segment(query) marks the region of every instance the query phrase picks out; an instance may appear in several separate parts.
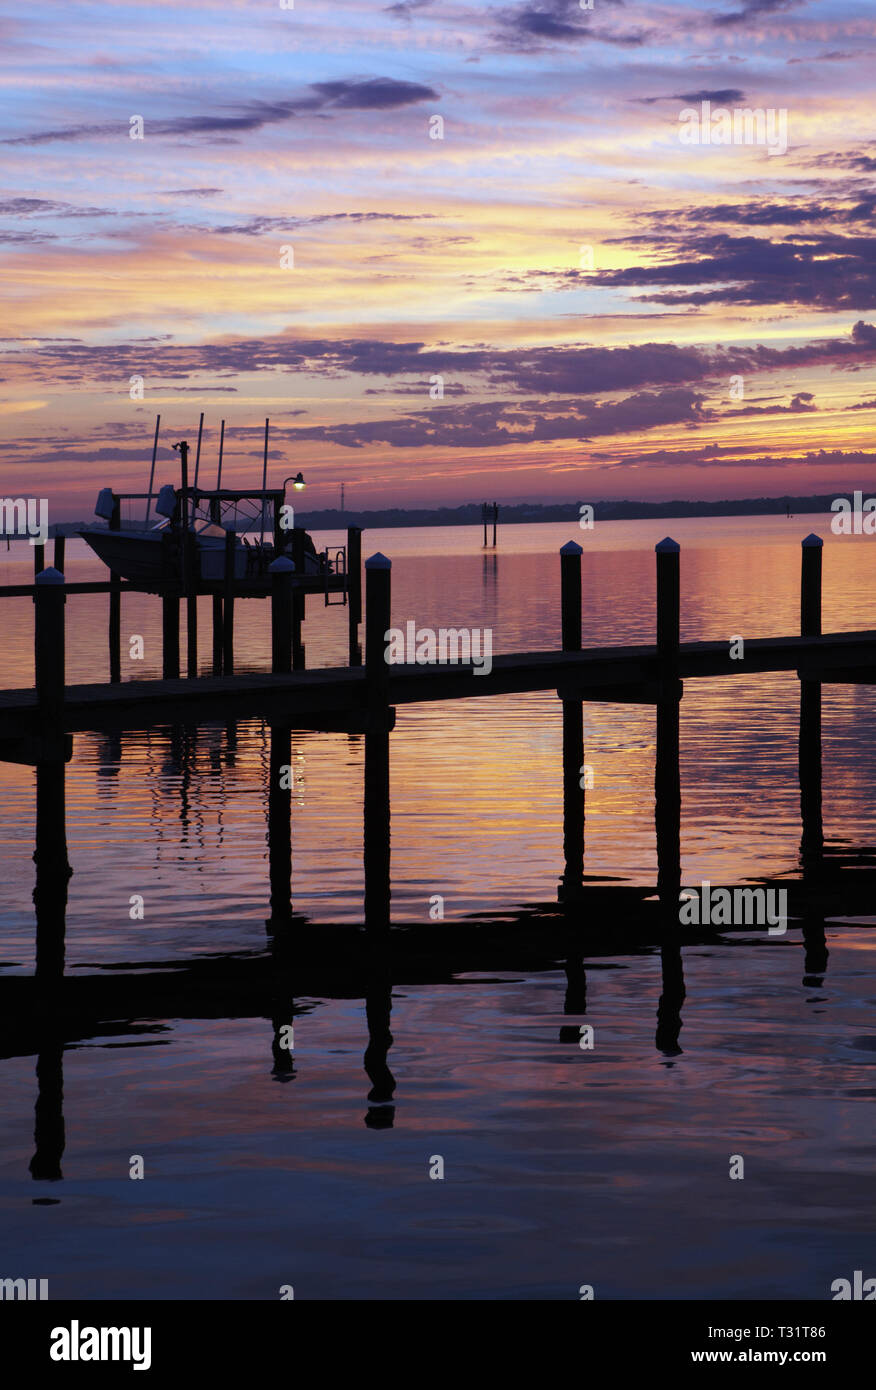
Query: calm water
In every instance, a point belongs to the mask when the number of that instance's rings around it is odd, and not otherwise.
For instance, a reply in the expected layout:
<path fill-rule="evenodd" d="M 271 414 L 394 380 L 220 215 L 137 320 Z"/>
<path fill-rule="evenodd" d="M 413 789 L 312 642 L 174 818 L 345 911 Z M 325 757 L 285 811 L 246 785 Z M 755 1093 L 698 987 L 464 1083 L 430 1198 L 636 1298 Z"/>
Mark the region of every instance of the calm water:
<path fill-rule="evenodd" d="M 828 974 L 805 974 L 799 929 L 766 941 L 762 933 L 686 949 L 682 1053 L 669 1057 L 655 1047 L 660 952 L 600 958 L 587 966 L 586 1014 L 562 970 L 460 976 L 442 984 L 396 985 L 392 995 L 394 1122 L 376 1120 L 362 1059 L 368 1037 L 363 999 L 295 998 L 295 1076 L 278 1084 L 269 1018 L 130 1018 L 102 1023 L 98 1036 L 68 1036 L 63 1062 L 66 1146 L 57 1183 L 30 1179 L 36 1087 L 33 1048 L 2 1035 L 0 1074 L 0 1193 L 5 1273 L 48 1276 L 53 1296 L 274 1298 L 290 1282 L 297 1298 L 574 1298 L 584 1282 L 600 1297 L 828 1297 L 831 1280 L 873 1263 L 873 1161 L 873 920 L 845 915 L 828 927 Z M 799 622 L 799 539 L 811 529 L 825 535 L 825 630 L 876 627 L 876 551 L 868 537 L 831 537 L 826 517 L 769 518 L 603 523 L 591 534 L 563 525 L 500 528 L 499 553 L 483 555 L 477 528 L 366 532 L 364 550 L 393 558 L 393 622 L 493 628 L 496 652 L 558 647 L 558 546 L 571 537 L 584 543 L 584 644 L 653 640 L 654 543 L 668 532 L 682 543 L 682 637 L 724 639 L 794 632 Z M 267 731 L 256 721 L 238 724 L 233 749 L 219 726 L 183 736 L 155 730 L 117 740 L 78 734 L 67 778 L 70 879 L 66 973 L 77 976 L 265 949 Z M 391 745 L 393 920 L 427 923 L 431 895 L 442 894 L 448 923 L 555 902 L 562 861 L 561 719 L 556 696 L 543 693 L 400 709 Z M 681 710 L 684 882 L 728 884 L 798 873 L 797 680 L 790 674 L 687 683 Z M 294 731 L 294 909 L 317 925 L 362 921 L 362 738 Z M 633 706 L 585 706 L 586 755 L 595 775 L 587 806 L 587 872 L 632 884 L 654 884 L 654 711 Z M 875 845 L 876 699 L 867 686 L 824 688 L 824 821 L 832 852 L 850 857 Z M 0 764 L 2 976 L 33 970 L 33 770 Z M 107 679 L 106 597 L 69 599 L 68 676 L 74 681 Z M 145 637 L 145 661 L 123 661 L 123 679 L 160 675 L 160 605 L 143 596 L 124 599 L 121 631 Z M 32 603 L 5 603 L 3 686 L 31 683 Z M 304 631 L 309 667 L 344 663 L 346 610 L 311 604 Z M 238 605 L 238 668 L 266 669 L 270 655 L 267 604 Z M 68 578 L 104 577 L 102 568 L 80 542 L 68 542 Z M 0 552 L 0 583 L 25 578 L 33 557 L 23 546 Z M 729 1155 L 745 1156 L 745 1182 L 728 1181 Z M 592 1052 L 575 1045 L 580 1022 L 597 1030 Z M 146 1180 L 128 1179 L 129 1155 L 144 1155 Z M 144 895 L 145 920 L 130 921 L 129 897 Z M 445 1180 L 429 1180 L 431 1156 L 444 1157 Z M 60 1074 L 44 1051 L 42 1081 Z"/>

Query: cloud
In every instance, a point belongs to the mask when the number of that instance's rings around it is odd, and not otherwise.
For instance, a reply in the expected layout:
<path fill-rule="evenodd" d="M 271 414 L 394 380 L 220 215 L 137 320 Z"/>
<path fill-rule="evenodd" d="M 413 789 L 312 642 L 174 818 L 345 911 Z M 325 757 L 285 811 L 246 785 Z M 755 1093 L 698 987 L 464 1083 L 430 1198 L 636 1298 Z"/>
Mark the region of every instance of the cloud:
<path fill-rule="evenodd" d="M 828 153 L 814 157 L 811 162 L 815 167 L 824 167 L 859 170 L 866 173 L 876 172 L 876 153 L 870 154 L 867 149 L 857 149 L 859 150 L 832 153 Z M 876 151 L 876 145 L 870 145 L 869 149 Z"/>
<path fill-rule="evenodd" d="M 442 447 L 447 448 L 491 448 L 563 439 L 587 440 L 595 437 L 645 430 L 668 424 L 698 424 L 711 417 L 704 410 L 704 399 L 691 389 L 674 388 L 659 392 L 642 392 L 616 402 L 554 401 L 548 408 L 539 402 L 523 402 L 515 405 L 493 402 L 430 409 L 386 420 L 303 427 L 291 431 L 295 438 L 336 444 L 348 448 L 360 448 L 380 443 L 396 448 Z"/>
<path fill-rule="evenodd" d="M 689 104 L 700 104 L 707 102 L 724 106 L 739 104 L 745 102 L 745 94 L 742 90 L 733 88 L 725 89 L 702 89 L 692 93 L 677 95 L 670 99 L 685 102 Z"/>
<path fill-rule="evenodd" d="M 211 231 L 220 235 L 238 235 L 257 236 L 274 232 L 280 232 L 327 223 L 336 222 L 366 223 L 371 222 L 402 222 L 431 220 L 435 214 L 422 213 L 412 214 L 372 212 L 361 212 L 322 214 L 306 217 L 251 216 L 246 222 L 213 227 Z"/>
<path fill-rule="evenodd" d="M 435 0 L 399 0 L 399 2 L 383 7 L 383 13 L 391 14 L 410 22 L 412 14 L 418 10 L 426 8 L 433 4 Z"/>
<path fill-rule="evenodd" d="M 721 106 L 741 104 L 745 99 L 745 94 L 741 89 L 731 88 L 724 89 L 703 89 L 692 93 L 648 96 L 631 98 L 632 102 L 636 104 L 652 105 L 663 101 L 682 102 L 689 104 L 700 104 L 706 101 Z"/>
<path fill-rule="evenodd" d="M 661 263 L 603 272 L 591 282 L 607 287 L 639 287 L 672 286 L 665 290 L 649 289 L 638 301 L 675 304 L 805 305 L 823 310 L 868 310 L 876 307 L 876 238 L 833 235 L 794 236 L 775 241 L 752 237 L 734 237 L 722 234 L 685 234 L 683 238 L 668 238 L 675 255 Z"/>
<path fill-rule="evenodd" d="M 646 449 L 640 453 L 626 455 L 616 466 L 653 466 L 678 468 L 679 466 L 712 467 L 719 465 L 724 469 L 809 468 L 819 470 L 825 468 L 843 468 L 847 477 L 851 476 L 851 470 L 863 468 L 870 470 L 876 465 L 876 453 L 859 450 L 819 450 L 796 454 L 744 456 L 734 448 L 715 445 L 709 445 L 693 450 Z"/>
<path fill-rule="evenodd" d="M 0 216 L 15 216 L 22 217 L 47 215 L 75 217 L 113 216 L 112 210 L 98 207 L 79 207 L 69 203 L 46 199 L 25 197 L 13 197 L 0 200 Z"/>
<path fill-rule="evenodd" d="M 859 319 L 846 337 L 827 338 L 786 348 L 767 346 L 703 347 L 656 342 L 616 347 L 577 345 L 502 348 L 485 345 L 453 348 L 373 338 L 297 338 L 288 334 L 180 345 L 163 341 L 89 345 L 63 341 L 30 346 L 29 340 L 16 340 L 0 357 L 10 379 L 18 374 L 30 382 L 90 384 L 126 382 L 132 373 L 147 375 L 156 390 L 161 383 L 255 373 L 298 373 L 330 379 L 354 377 L 404 379 L 403 386 L 418 383 L 435 374 L 443 376 L 446 392 L 456 384 L 500 391 L 506 396 L 581 397 L 651 388 L 689 387 L 738 373 L 796 370 L 817 365 L 853 371 L 876 362 L 876 326 Z"/>
<path fill-rule="evenodd" d="M 525 52 L 534 52 L 548 45 L 589 42 L 599 42 L 622 47 L 638 47 L 646 42 L 648 35 L 642 31 L 619 33 L 582 21 L 583 12 L 578 0 L 535 0 L 503 13 L 498 31 L 495 36 L 498 46 Z M 600 0 L 600 7 L 612 4 L 622 6 L 625 0 Z"/>
<path fill-rule="evenodd" d="M 861 194 L 857 187 L 846 193 L 840 190 L 841 196 L 856 199 L 850 207 L 841 202 L 798 196 L 792 200 L 781 202 L 755 198 L 748 202 L 704 205 L 679 208 L 650 210 L 639 215 L 637 220 L 663 236 L 670 235 L 681 226 L 716 224 L 753 226 L 796 225 L 830 222 L 846 224 L 861 222 L 869 225 L 876 209 L 876 193 Z M 652 236 L 635 234 L 628 236 L 608 239 L 606 244 L 621 245 L 652 244 Z"/>
<path fill-rule="evenodd" d="M 145 118 L 144 129 L 148 137 L 205 135 L 213 137 L 245 133 L 290 120 L 301 114 L 329 112 L 333 110 L 383 110 L 413 104 L 426 99 L 436 99 L 438 95 L 432 88 L 421 84 L 385 77 L 343 80 L 310 84 L 314 96 L 290 101 L 252 102 L 237 115 L 212 115 L 182 116 L 165 119 Z M 74 126 L 3 139 L 0 144 L 31 146 L 54 142 L 106 137 L 128 138 L 129 126 L 124 120 L 109 123 Z"/>
<path fill-rule="evenodd" d="M 224 191 L 222 188 L 204 187 L 199 188 L 166 190 L 161 190 L 161 196 L 186 197 L 208 197 L 220 194 Z"/>
<path fill-rule="evenodd" d="M 433 88 L 416 83 L 389 78 L 376 78 L 367 80 L 349 81 L 334 81 L 312 84 L 313 89 L 326 99 L 327 104 L 333 109 L 367 110 L 373 109 L 382 110 L 413 104 L 426 99 L 437 99 L 438 94 Z"/>
<path fill-rule="evenodd" d="M 862 55 L 850 52 L 834 51 L 830 51 L 803 58 L 799 57 L 791 58 L 787 59 L 787 65 L 804 64 L 810 64 L 814 62 L 843 61 L 856 59 Z"/>
<path fill-rule="evenodd" d="M 747 0 L 740 10 L 720 13 L 713 17 L 713 24 L 717 27 L 731 27 L 740 26 L 780 12 L 789 10 L 796 7 L 802 3 L 808 3 L 808 0 Z"/>
<path fill-rule="evenodd" d="M 812 392 L 796 392 L 789 405 L 770 404 L 766 406 L 751 405 L 744 407 L 723 412 L 721 418 L 763 415 L 810 413 L 817 411 L 817 407 L 814 403 L 815 398 Z"/>

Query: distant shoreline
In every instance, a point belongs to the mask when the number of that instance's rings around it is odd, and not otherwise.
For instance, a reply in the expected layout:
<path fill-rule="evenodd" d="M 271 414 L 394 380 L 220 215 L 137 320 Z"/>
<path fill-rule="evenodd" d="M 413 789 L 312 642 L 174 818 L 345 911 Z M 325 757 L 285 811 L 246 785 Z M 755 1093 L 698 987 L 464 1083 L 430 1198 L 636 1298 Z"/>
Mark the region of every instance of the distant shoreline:
<path fill-rule="evenodd" d="M 828 494 L 706 501 L 639 502 L 635 501 L 597 501 L 592 504 L 596 521 L 662 518 L 767 515 L 810 513 L 830 513 L 830 505 L 839 493 Z M 354 510 L 326 509 L 307 511 L 296 508 L 296 517 L 305 528 L 311 530 L 341 530 L 354 525 L 368 530 L 424 526 L 482 525 L 481 503 L 469 503 L 455 508 Z M 556 504 L 499 504 L 499 524 L 504 525 L 578 520 L 582 503 L 576 501 Z M 70 535 L 82 530 L 105 529 L 102 523 L 70 521 L 50 524 L 49 535 Z"/>

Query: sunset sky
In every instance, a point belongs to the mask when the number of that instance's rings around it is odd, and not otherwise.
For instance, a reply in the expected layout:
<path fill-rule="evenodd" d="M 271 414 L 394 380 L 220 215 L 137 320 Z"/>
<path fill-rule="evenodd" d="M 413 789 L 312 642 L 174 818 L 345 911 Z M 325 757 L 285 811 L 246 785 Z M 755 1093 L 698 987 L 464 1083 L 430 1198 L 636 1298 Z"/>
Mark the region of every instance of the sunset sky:
<path fill-rule="evenodd" d="M 259 486 L 264 416 L 272 417 L 271 483 L 302 468 L 310 507 L 336 506 L 341 480 L 355 509 L 481 502 L 743 497 L 868 489 L 876 456 L 870 440 L 876 409 L 876 145 L 869 99 L 876 62 L 876 13 L 866 0 L 731 0 L 665 5 L 613 0 L 465 4 L 452 0 L 293 0 L 197 0 L 40 6 L 7 0 L 0 28 L 3 51 L 0 208 L 4 313 L 0 351 L 1 493 L 50 497 L 52 520 L 90 517 L 98 488 L 145 489 L 156 412 L 163 416 L 157 483 L 176 480 L 174 440 L 196 440 L 199 411 L 207 412 L 201 480 L 214 479 L 220 418 L 226 418 L 226 484 Z M 709 100 L 713 107 L 786 110 L 788 147 L 682 144 L 679 113 Z M 130 399 L 133 376 L 143 376 L 143 399 Z"/>

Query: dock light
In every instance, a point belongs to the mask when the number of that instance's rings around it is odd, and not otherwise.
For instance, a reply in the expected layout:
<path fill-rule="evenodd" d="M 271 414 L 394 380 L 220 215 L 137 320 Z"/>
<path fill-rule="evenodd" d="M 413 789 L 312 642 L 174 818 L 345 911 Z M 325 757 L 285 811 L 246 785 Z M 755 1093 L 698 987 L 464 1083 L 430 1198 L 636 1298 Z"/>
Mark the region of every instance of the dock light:
<path fill-rule="evenodd" d="M 295 477 L 293 481 L 293 486 L 295 490 L 302 490 L 305 486 L 305 481 L 302 473 L 300 471 Z"/>

